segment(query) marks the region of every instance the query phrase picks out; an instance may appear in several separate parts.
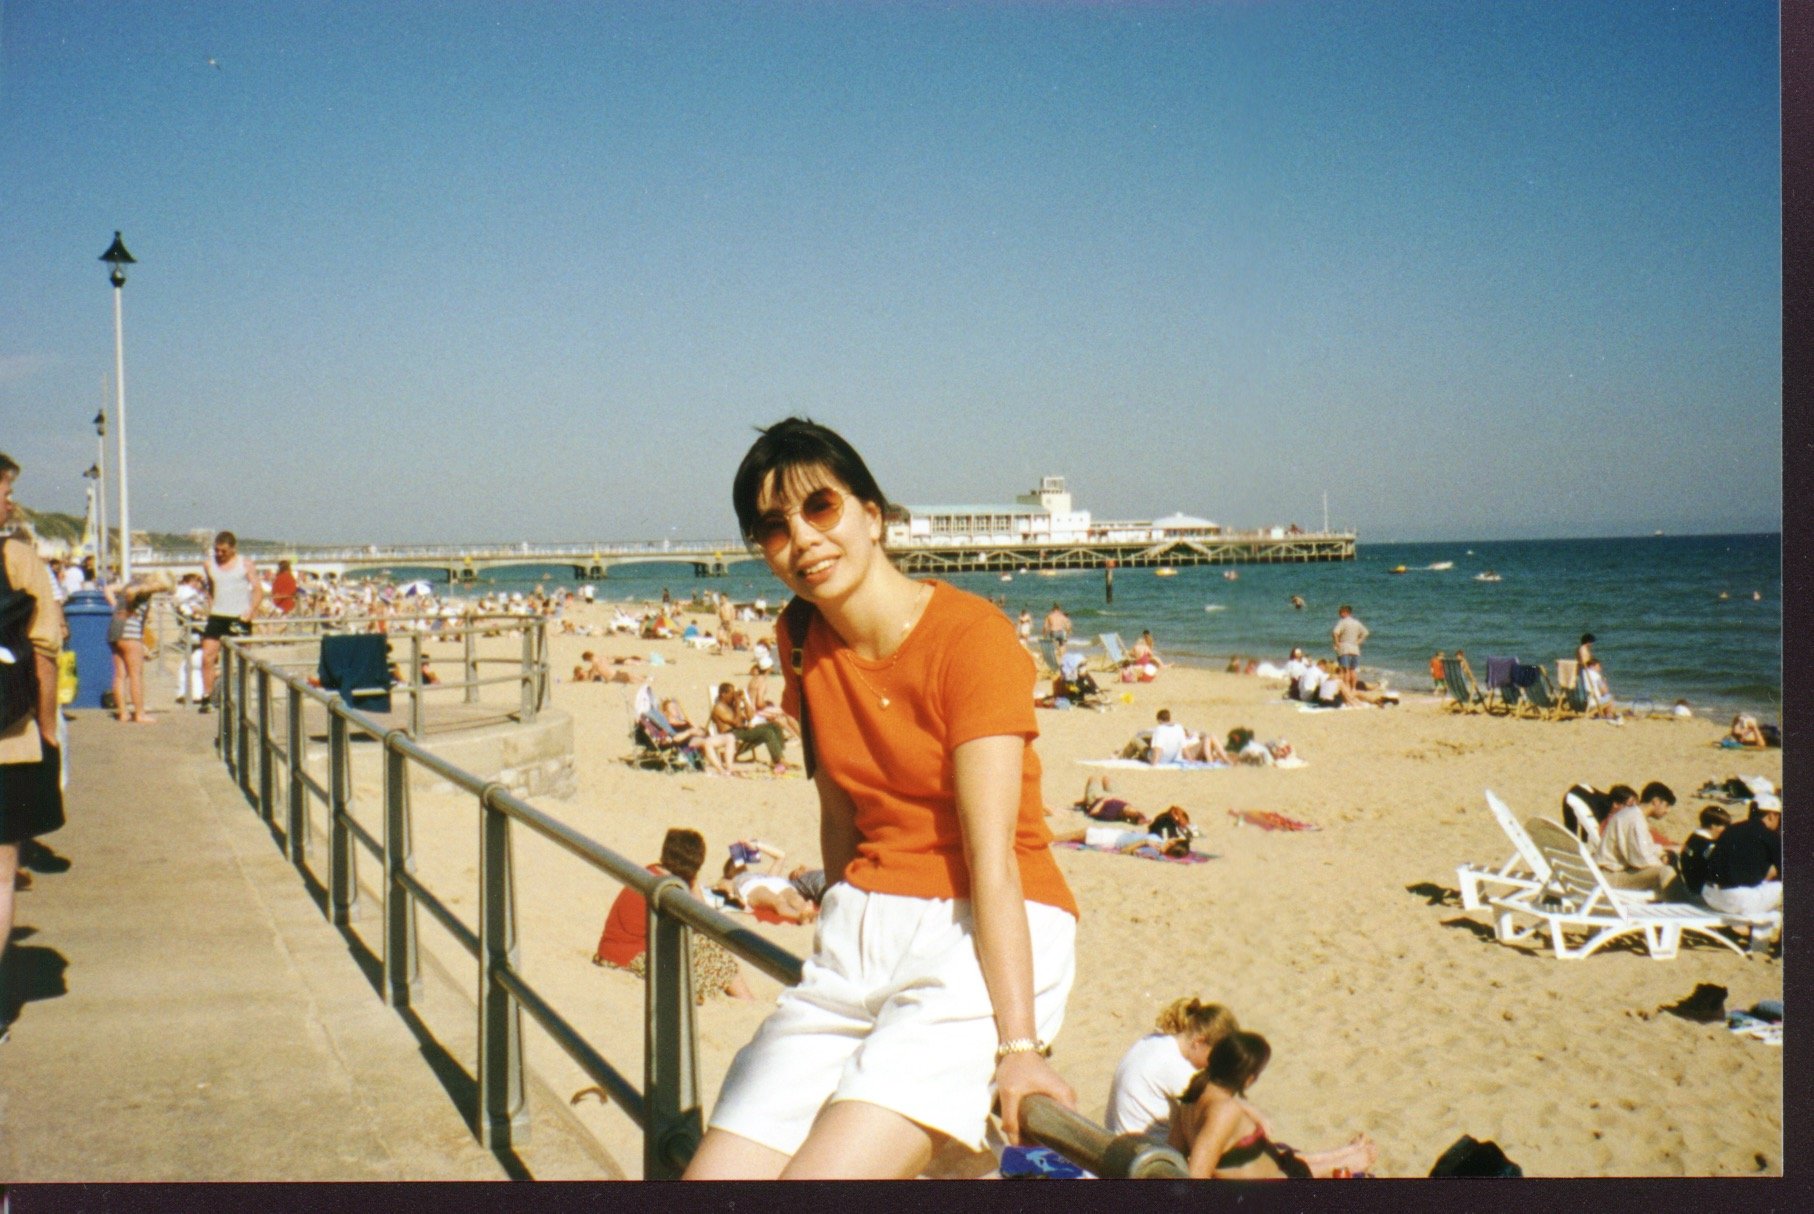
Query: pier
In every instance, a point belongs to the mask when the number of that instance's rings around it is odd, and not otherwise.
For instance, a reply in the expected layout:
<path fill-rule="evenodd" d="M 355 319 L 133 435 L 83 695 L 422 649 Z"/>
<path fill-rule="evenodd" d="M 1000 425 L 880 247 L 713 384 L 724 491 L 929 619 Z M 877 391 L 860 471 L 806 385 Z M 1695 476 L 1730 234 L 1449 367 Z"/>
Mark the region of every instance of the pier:
<path fill-rule="evenodd" d="M 984 538 L 931 536 L 889 541 L 889 551 L 904 572 L 932 574 L 1217 565 L 1305 563 L 1354 560 L 1357 536 L 1351 531 L 1293 533 L 1283 528 L 1169 535 L 1149 524 L 1102 524 L 1095 533 L 1059 540 L 1014 537 Z M 739 539 L 671 542 L 629 541 L 571 544 L 368 546 L 353 548 L 297 548 L 281 553 L 300 571 L 341 578 L 396 570 L 433 571 L 451 585 L 476 582 L 481 573 L 513 568 L 566 566 L 575 581 L 605 580 L 612 569 L 641 564 L 688 564 L 696 577 L 725 576 L 735 564 L 763 561 Z M 134 569 L 180 573 L 201 568 L 202 551 L 146 550 L 133 554 Z M 280 554 L 248 551 L 258 565 L 270 566 Z"/>

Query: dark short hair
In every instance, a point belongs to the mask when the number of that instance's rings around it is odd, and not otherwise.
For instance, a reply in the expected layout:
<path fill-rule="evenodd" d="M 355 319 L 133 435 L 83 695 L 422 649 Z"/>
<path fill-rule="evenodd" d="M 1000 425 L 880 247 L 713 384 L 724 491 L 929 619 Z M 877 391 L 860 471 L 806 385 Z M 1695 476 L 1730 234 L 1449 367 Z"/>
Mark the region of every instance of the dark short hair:
<path fill-rule="evenodd" d="M 20 465 L 6 454 L 0 451 L 0 477 L 8 475 L 18 475 L 21 471 Z"/>
<path fill-rule="evenodd" d="M 1237 1031 L 1221 1039 L 1212 1049 L 1205 1069 L 1210 1081 L 1239 1095 L 1257 1079 L 1270 1059 L 1270 1047 L 1265 1038 L 1256 1033 Z"/>
<path fill-rule="evenodd" d="M 743 536 L 752 542 L 760 516 L 759 504 L 764 488 L 772 482 L 777 486 L 818 469 L 845 485 L 853 495 L 886 515 L 890 505 L 863 460 L 850 443 L 832 429 L 806 419 L 791 416 L 764 429 L 744 457 L 733 479 L 733 504 Z"/>
<path fill-rule="evenodd" d="M 1723 807 L 1716 805 L 1707 805 L 1702 808 L 1699 815 L 1700 827 L 1709 828 L 1717 825 L 1722 826 L 1731 824 L 1731 818 L 1729 812 Z"/>
<path fill-rule="evenodd" d="M 1344 612 L 1351 613 L 1352 609 L 1351 605 L 1343 603 L 1338 609 L 1338 612 Z"/>
<path fill-rule="evenodd" d="M 1580 644 L 1592 644 L 1596 642 L 1596 637 L 1590 633 L 1586 633 L 1582 635 Z"/>
<path fill-rule="evenodd" d="M 1156 718 L 1158 721 L 1165 722 L 1171 721 L 1172 715 L 1169 708 L 1162 708 L 1157 711 Z"/>
<path fill-rule="evenodd" d="M 237 549 L 237 537 L 232 531 L 222 530 L 215 535 L 213 543 L 217 545 L 225 544 L 233 548 Z"/>
<path fill-rule="evenodd" d="M 689 884 L 695 879 L 706 858 L 706 845 L 702 835 L 698 831 L 684 828 L 674 828 L 667 831 L 662 844 L 659 863 L 668 872 Z"/>
<path fill-rule="evenodd" d="M 1622 784 L 1616 784 L 1606 792 L 1611 805 L 1618 805 L 1638 799 L 1637 794 L 1630 786 Z"/>
<path fill-rule="evenodd" d="M 1651 781 L 1644 786 L 1639 799 L 1647 803 L 1652 800 L 1659 799 L 1672 806 L 1676 803 L 1677 798 L 1671 789 L 1666 785 L 1658 781 Z"/>

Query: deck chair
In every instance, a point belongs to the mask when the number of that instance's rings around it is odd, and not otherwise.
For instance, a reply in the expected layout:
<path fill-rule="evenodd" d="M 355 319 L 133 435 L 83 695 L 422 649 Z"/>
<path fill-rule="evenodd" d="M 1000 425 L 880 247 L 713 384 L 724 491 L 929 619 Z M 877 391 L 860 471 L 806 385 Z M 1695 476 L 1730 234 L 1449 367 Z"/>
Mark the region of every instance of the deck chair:
<path fill-rule="evenodd" d="M 1444 677 L 1449 699 L 1443 703 L 1447 710 L 1468 713 L 1485 711 L 1486 699 L 1458 660 L 1446 657 L 1443 661 Z"/>
<path fill-rule="evenodd" d="M 634 766 L 665 771 L 702 770 L 702 756 L 695 747 L 677 741 L 672 727 L 657 708 L 646 713 L 637 715 L 632 723 L 631 738 L 636 750 L 626 761 Z"/>
<path fill-rule="evenodd" d="M 1464 864 L 1456 868 L 1463 909 L 1481 910 L 1480 886 L 1485 885 L 1503 885 L 1513 891 L 1506 897 L 1533 896 L 1551 879 L 1549 863 L 1505 802 L 1489 789 L 1484 792 L 1491 813 L 1515 848 L 1512 856 L 1496 870 Z M 1653 902 L 1655 898 L 1653 891 L 1615 889 L 1614 893 L 1620 900 L 1635 903 Z"/>
<path fill-rule="evenodd" d="M 1557 672 L 1556 687 L 1562 694 L 1564 704 L 1571 715 L 1584 715 L 1588 709 L 1586 688 L 1579 676 L 1579 663 L 1573 659 L 1556 659 Z"/>
<path fill-rule="evenodd" d="M 1510 944 L 1526 940 L 1547 929 L 1549 942 L 1559 960 L 1582 959 L 1620 937 L 1641 932 L 1649 957 L 1660 961 L 1675 957 L 1683 931 L 1704 935 L 1744 957 L 1746 952 L 1722 932 L 1723 916 L 1687 903 L 1660 902 L 1638 905 L 1619 897 L 1580 839 L 1552 819 L 1537 817 L 1526 821 L 1525 830 L 1549 866 L 1550 876 L 1541 890 L 1491 898 L 1496 939 Z M 1572 932 L 1586 935 L 1581 944 L 1571 948 L 1567 936 Z"/>
<path fill-rule="evenodd" d="M 1490 656 L 1486 658 L 1485 679 L 1485 706 L 1489 712 L 1495 711 L 1512 712 L 1518 698 L 1517 688 L 1512 681 L 1513 672 L 1518 664 L 1516 657 L 1498 657 Z"/>
<path fill-rule="evenodd" d="M 1099 634 L 1099 639 L 1105 651 L 1107 664 L 1101 669 L 1117 670 L 1125 663 L 1127 659 L 1124 645 L 1118 633 Z"/>
<path fill-rule="evenodd" d="M 1547 720 L 1558 720 L 1575 715 L 1563 701 L 1550 681 L 1546 669 L 1540 665 L 1524 668 L 1535 672 L 1535 677 L 1529 684 L 1521 688 L 1522 715 L 1533 716 Z"/>
<path fill-rule="evenodd" d="M 1056 643 L 1051 638 L 1041 638 L 1037 640 L 1038 652 L 1045 667 L 1044 674 L 1048 677 L 1056 676 L 1061 672 L 1060 665 L 1060 656 L 1057 651 Z"/>

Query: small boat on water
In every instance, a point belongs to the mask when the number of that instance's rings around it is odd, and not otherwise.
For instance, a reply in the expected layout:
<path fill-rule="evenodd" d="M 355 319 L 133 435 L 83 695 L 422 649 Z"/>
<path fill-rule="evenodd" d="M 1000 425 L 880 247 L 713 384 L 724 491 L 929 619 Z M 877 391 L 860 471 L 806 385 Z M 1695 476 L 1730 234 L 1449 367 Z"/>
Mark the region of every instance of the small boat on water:
<path fill-rule="evenodd" d="M 1237 571 L 1229 570 L 1224 572 L 1222 576 L 1227 580 L 1233 581 L 1238 579 L 1240 575 Z"/>
<path fill-rule="evenodd" d="M 1159 577 L 1171 577 L 1176 576 L 1176 569 L 1171 567 L 1162 567 L 1155 570 L 1154 576 Z"/>
<path fill-rule="evenodd" d="M 1401 564 L 1388 569 L 1389 574 L 1404 574 L 1408 572 L 1408 567 Z"/>
<path fill-rule="evenodd" d="M 1432 571 L 1446 571 L 1453 569 L 1453 561 L 1443 561 L 1430 564 L 1427 568 Z"/>
<path fill-rule="evenodd" d="M 1000 575 L 1000 580 L 1003 582 L 1011 582 L 1013 579 L 1013 575 L 1008 573 L 1004 573 Z"/>
<path fill-rule="evenodd" d="M 1492 570 L 1487 570 L 1475 575 L 1475 581 L 1495 583 L 1502 581 L 1502 577 Z"/>

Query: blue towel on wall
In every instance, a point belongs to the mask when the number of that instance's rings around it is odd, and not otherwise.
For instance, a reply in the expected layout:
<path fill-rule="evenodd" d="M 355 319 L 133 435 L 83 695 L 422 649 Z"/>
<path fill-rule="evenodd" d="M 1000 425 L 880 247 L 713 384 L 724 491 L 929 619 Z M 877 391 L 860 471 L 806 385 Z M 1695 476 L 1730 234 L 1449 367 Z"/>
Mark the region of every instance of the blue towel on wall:
<path fill-rule="evenodd" d="M 323 636 L 318 667 L 318 677 L 323 688 L 337 691 L 346 704 L 361 711 L 387 713 L 391 710 L 390 682 L 387 660 L 387 638 L 382 634 Z"/>

